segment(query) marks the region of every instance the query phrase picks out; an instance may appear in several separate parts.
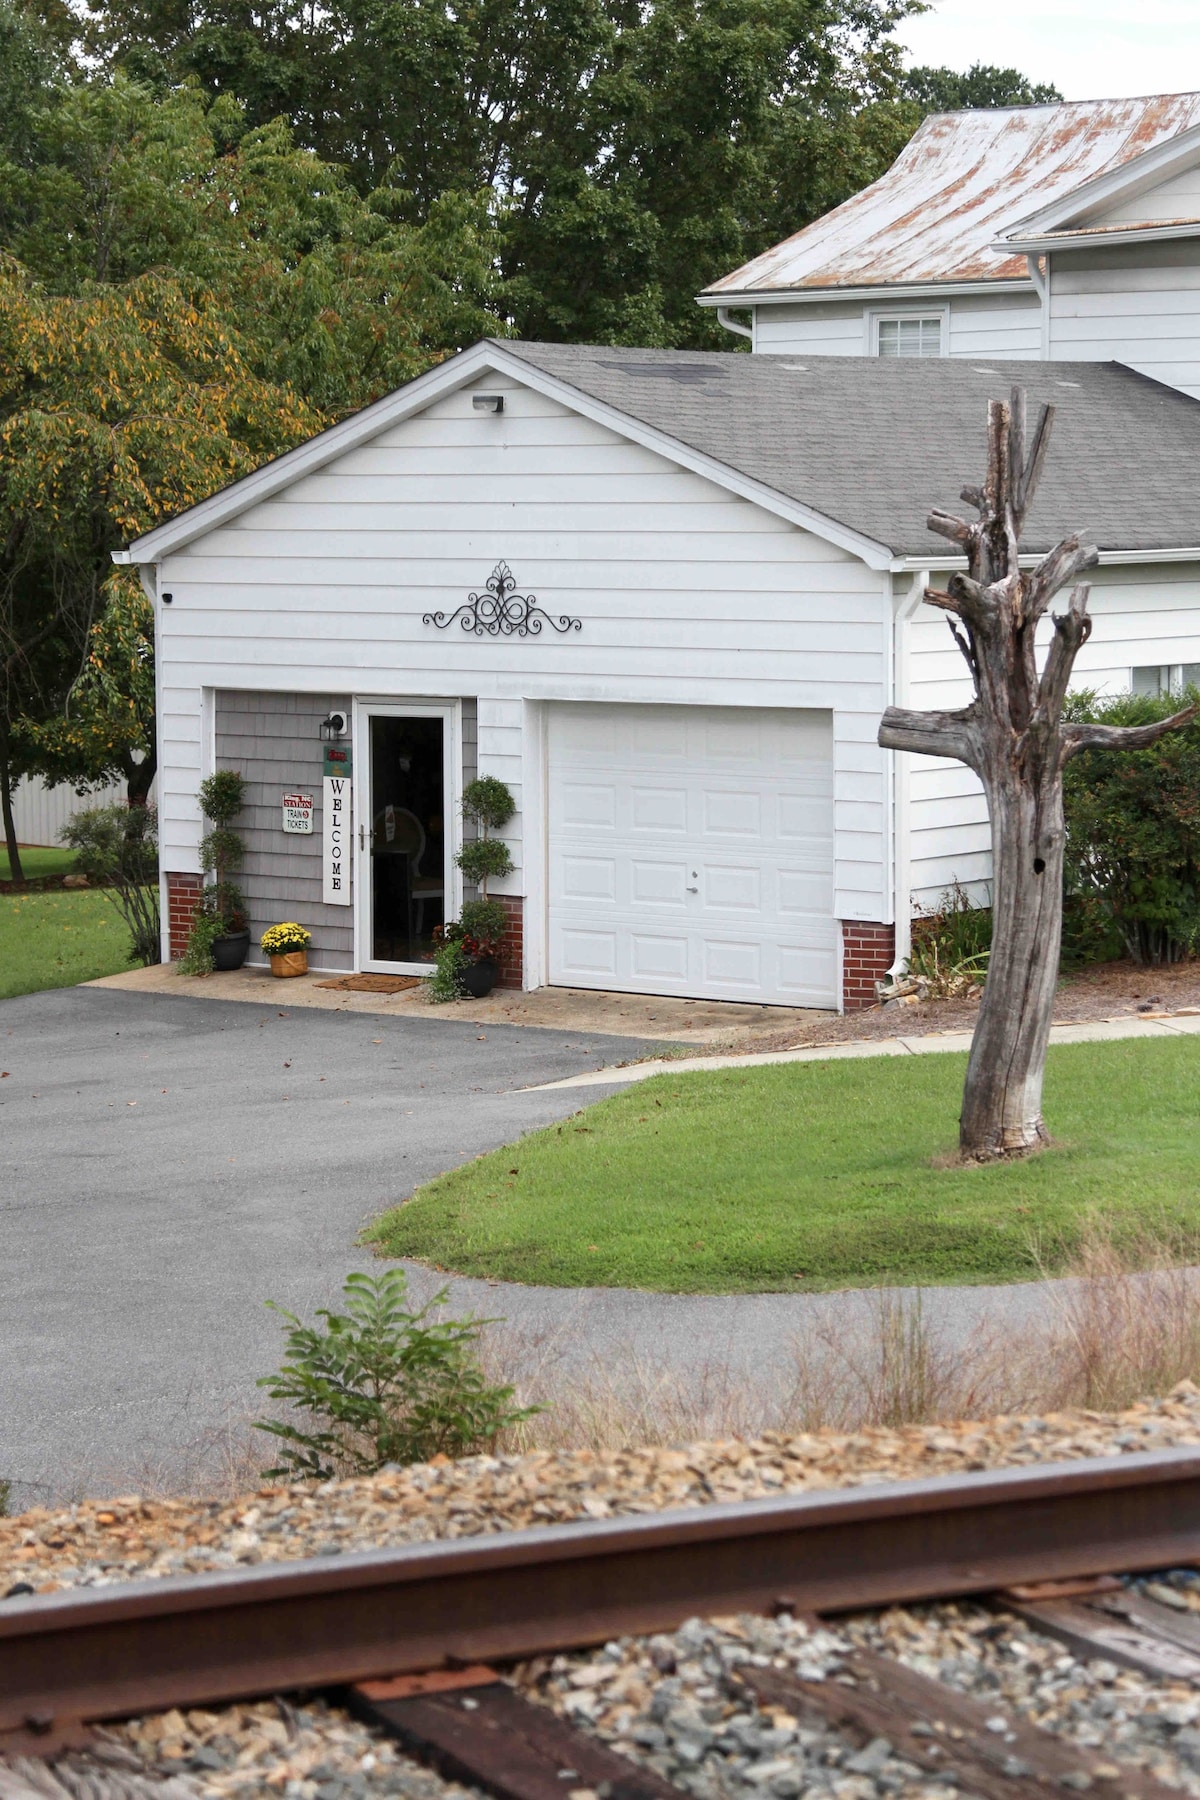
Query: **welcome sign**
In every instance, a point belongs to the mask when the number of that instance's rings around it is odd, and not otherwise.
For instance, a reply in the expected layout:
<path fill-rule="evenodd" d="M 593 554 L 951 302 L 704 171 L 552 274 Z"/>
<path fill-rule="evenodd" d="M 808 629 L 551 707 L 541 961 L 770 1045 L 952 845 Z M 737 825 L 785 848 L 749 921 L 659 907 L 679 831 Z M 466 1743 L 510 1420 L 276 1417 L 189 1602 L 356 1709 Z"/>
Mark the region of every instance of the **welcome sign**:
<path fill-rule="evenodd" d="M 351 782 L 348 774 L 326 774 L 323 784 L 323 900 L 325 904 L 350 905 Z"/>

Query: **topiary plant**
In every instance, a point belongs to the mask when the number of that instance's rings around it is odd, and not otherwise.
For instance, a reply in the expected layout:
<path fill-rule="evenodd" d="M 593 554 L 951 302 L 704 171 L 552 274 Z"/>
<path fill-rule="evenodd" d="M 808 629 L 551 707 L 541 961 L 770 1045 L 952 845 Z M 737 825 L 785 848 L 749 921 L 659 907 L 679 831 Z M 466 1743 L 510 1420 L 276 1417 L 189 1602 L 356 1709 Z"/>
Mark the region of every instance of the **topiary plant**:
<path fill-rule="evenodd" d="M 239 833 L 230 824 L 244 807 L 245 779 L 237 770 L 218 770 L 201 782 L 198 792 L 200 807 L 210 825 L 201 841 L 199 851 L 202 871 L 213 878 L 205 883 L 181 968 L 187 974 L 209 973 L 213 967 L 212 946 L 218 939 L 243 933 L 249 924 L 245 898 L 232 876 L 244 858 L 245 846 Z"/>
<path fill-rule="evenodd" d="M 468 880 L 478 884 L 482 900 L 487 901 L 487 882 L 490 877 L 502 877 L 511 873 L 514 866 L 507 844 L 488 835 L 493 830 L 498 830 L 511 819 L 517 809 L 514 797 L 505 783 L 493 776 L 481 776 L 467 784 L 463 792 L 462 809 L 464 817 L 477 823 L 481 834 L 479 838 L 463 846 L 456 855 L 456 863 Z"/>

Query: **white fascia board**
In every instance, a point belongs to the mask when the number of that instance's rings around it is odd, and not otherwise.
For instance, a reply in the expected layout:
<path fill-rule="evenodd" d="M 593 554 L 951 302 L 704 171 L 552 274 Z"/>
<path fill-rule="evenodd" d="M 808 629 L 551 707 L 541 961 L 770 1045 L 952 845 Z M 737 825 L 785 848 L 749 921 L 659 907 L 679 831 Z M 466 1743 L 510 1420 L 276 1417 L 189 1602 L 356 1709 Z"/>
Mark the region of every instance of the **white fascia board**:
<path fill-rule="evenodd" d="M 1042 236 L 1064 227 L 1083 215 L 1138 195 L 1200 162 L 1200 126 L 1195 126 L 1138 155 L 1117 169 L 1109 171 L 1083 183 L 1066 196 L 1018 220 L 1004 236 L 999 247 L 1016 247 L 1018 239 Z"/>
<path fill-rule="evenodd" d="M 1098 566 L 1128 566 L 1154 564 L 1200 563 L 1200 547 L 1180 547 L 1129 550 L 1119 549 L 1100 550 Z M 932 568 L 935 574 L 957 572 L 967 569 L 967 559 L 962 556 L 944 556 L 935 552 L 931 554 L 907 556 L 894 559 L 889 566 L 894 573 L 917 572 Z M 1034 568 L 1044 560 L 1047 552 L 1024 552 L 1019 555 L 1019 567 Z"/>
<path fill-rule="evenodd" d="M 703 307 L 733 306 L 738 308 L 763 305 L 818 303 L 834 300 L 888 302 L 905 299 L 921 300 L 934 298 L 1034 291 L 1034 285 L 1026 276 L 949 282 L 905 283 L 881 283 L 858 287 L 814 287 L 762 290 L 751 289 L 727 293 L 704 292 L 696 296 L 696 303 Z M 1012 254 L 1012 245 L 999 246 L 1005 255 Z"/>
<path fill-rule="evenodd" d="M 598 423 L 853 554 L 873 568 L 887 569 L 893 554 L 889 548 L 656 429 L 527 362 L 495 342 L 484 342 L 471 348 L 227 488 L 111 556 L 119 564 L 150 564 L 190 543 L 367 440 L 488 371 L 506 374 Z"/>
<path fill-rule="evenodd" d="M 1200 235 L 1200 220 L 1140 226 L 1099 228 L 1090 231 L 1085 227 L 1057 234 L 1008 240 L 998 247 L 1031 255 L 1038 255 L 1053 251 L 1137 244 L 1183 238 L 1193 238 Z"/>

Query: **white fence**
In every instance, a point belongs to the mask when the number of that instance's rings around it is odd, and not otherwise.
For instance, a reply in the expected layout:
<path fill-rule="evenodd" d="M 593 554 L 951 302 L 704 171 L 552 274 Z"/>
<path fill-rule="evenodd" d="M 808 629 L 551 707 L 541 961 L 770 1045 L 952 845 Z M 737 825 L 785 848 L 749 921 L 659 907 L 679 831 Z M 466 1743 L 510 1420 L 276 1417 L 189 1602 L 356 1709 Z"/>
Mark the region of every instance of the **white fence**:
<path fill-rule="evenodd" d="M 59 846 L 59 834 L 74 813 L 82 810 L 122 802 L 127 791 L 123 781 L 80 797 L 69 782 L 49 789 L 38 777 L 27 777 L 18 782 L 13 795 L 13 809 L 18 843 L 25 846 Z"/>

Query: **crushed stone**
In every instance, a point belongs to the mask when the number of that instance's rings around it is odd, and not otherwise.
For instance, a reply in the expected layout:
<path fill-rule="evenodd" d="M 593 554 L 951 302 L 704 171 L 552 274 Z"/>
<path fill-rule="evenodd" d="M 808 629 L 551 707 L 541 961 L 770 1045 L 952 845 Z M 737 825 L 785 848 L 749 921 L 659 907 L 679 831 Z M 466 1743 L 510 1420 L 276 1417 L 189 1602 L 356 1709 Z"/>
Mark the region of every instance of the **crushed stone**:
<path fill-rule="evenodd" d="M 1200 1389 L 1189 1381 L 1166 1397 L 1111 1414 L 1084 1411 L 855 1432 L 769 1433 L 757 1439 L 616 1452 L 553 1451 L 447 1460 L 321 1484 L 267 1484 L 233 1502 L 125 1497 L 29 1511 L 0 1523 L 0 1597 L 187 1574 L 538 1526 L 877 1483 L 1200 1444 Z"/>

